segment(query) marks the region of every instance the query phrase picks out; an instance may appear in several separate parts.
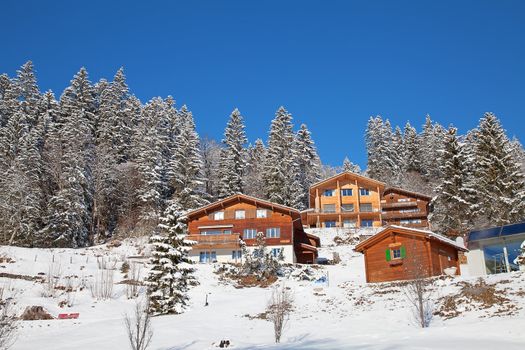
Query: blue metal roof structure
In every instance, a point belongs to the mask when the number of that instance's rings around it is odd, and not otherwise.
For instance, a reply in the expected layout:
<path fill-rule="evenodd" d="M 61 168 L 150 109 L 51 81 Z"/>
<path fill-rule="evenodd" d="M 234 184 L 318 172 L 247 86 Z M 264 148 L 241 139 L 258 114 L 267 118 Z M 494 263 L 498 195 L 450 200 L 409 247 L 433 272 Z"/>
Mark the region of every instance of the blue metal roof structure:
<path fill-rule="evenodd" d="M 468 236 L 468 240 L 469 242 L 493 238 L 501 237 L 510 236 L 522 233 L 525 233 L 525 221 L 520 223 L 512 224 L 508 225 L 489 228 L 475 231 L 471 231 Z"/>

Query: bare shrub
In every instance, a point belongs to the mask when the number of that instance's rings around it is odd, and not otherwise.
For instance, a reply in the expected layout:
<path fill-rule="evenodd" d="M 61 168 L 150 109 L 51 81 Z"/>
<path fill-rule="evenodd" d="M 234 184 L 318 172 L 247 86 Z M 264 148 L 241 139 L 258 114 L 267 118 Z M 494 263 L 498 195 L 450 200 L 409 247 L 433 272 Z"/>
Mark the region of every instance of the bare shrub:
<path fill-rule="evenodd" d="M 112 270 L 100 269 L 93 278 L 91 282 L 88 286 L 90 291 L 93 298 L 99 300 L 108 300 L 113 298 L 114 276 L 114 271 Z"/>
<path fill-rule="evenodd" d="M 57 292 L 57 287 L 60 282 L 62 274 L 62 268 L 60 262 L 56 262 L 53 260 L 48 267 L 48 272 L 45 278 L 44 285 L 44 290 L 42 293 L 42 297 L 55 297 Z"/>
<path fill-rule="evenodd" d="M 9 349 L 13 345 L 16 340 L 17 323 L 17 319 L 14 310 L 15 300 L 14 296 L 10 296 L 6 295 L 11 291 L 9 286 L 2 285 L 0 288 L 0 349 Z"/>
<path fill-rule="evenodd" d="M 428 327 L 432 319 L 434 307 L 433 294 L 434 279 L 429 278 L 429 272 L 426 264 L 424 264 L 420 256 L 417 252 L 416 246 L 414 243 L 407 251 L 406 256 L 403 260 L 403 265 L 405 273 L 409 280 L 403 283 L 403 290 L 404 294 L 412 308 L 414 320 L 417 324 L 423 328 Z"/>
<path fill-rule="evenodd" d="M 141 264 L 133 262 L 129 265 L 128 278 L 128 282 L 126 285 L 126 294 L 128 299 L 137 298 L 139 294 L 139 290 L 141 285 L 140 278 L 141 280 L 141 272 L 142 268 Z"/>
<path fill-rule="evenodd" d="M 124 322 L 127 332 L 129 342 L 132 350 L 146 350 L 150 344 L 153 334 L 151 326 L 151 316 L 148 311 L 148 302 L 143 300 L 143 301 L 136 300 L 133 315 L 126 314 L 124 318 Z"/>
<path fill-rule="evenodd" d="M 273 291 L 270 299 L 268 303 L 266 314 L 266 319 L 272 322 L 274 327 L 274 334 L 275 342 L 278 343 L 280 342 L 283 331 L 289 320 L 289 316 L 293 308 L 293 299 L 290 290 L 284 285 L 280 288 L 276 287 Z"/>

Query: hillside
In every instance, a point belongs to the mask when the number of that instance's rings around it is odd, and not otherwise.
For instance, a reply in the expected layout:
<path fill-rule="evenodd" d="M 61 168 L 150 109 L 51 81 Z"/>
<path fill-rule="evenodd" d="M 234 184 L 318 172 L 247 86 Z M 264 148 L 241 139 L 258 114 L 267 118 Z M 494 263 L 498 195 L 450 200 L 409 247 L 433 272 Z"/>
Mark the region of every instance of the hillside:
<path fill-rule="evenodd" d="M 331 258 L 334 252 L 339 253 L 342 261 L 339 265 L 310 268 L 306 271 L 316 277 L 328 276 L 328 284 L 318 284 L 300 278 L 298 269 L 278 281 L 291 288 L 294 298 L 294 310 L 280 345 L 274 345 L 272 325 L 259 317 L 264 312 L 272 288 L 236 288 L 234 284 L 214 273 L 215 265 L 197 265 L 197 277 L 200 284 L 190 290 L 190 306 L 184 314 L 154 318 L 153 325 L 154 334 L 151 349 L 214 349 L 220 340 L 229 339 L 235 349 L 413 349 L 488 348 L 522 349 L 525 342 L 523 327 L 525 323 L 525 276 L 522 272 L 485 277 L 482 281 L 468 277 L 437 279 L 434 287 L 437 313 L 428 329 L 420 329 L 414 324 L 408 304 L 398 284 L 365 284 L 363 260 L 360 254 L 353 252 L 351 244 L 335 245 L 331 237 L 335 232 L 326 231 L 317 232 L 322 238 L 321 256 Z M 55 317 L 60 313 L 80 312 L 80 318 L 72 320 L 20 321 L 19 335 L 13 349 L 129 349 L 122 317 L 131 310 L 135 302 L 126 298 L 126 285 L 118 284 L 125 276 L 119 271 L 124 261 L 135 261 L 141 265 L 145 261 L 139 255 L 144 252 L 144 240 L 130 240 L 117 247 L 99 246 L 83 249 L 38 249 L 2 247 L 0 253 L 4 257 L 0 273 L 45 279 L 51 268 L 54 275 L 61 278 L 56 285 L 84 290 L 69 293 L 57 289 L 54 297 L 46 297 L 46 283 L 1 277 L 1 281 L 16 296 L 19 313 L 27 306 L 42 305 Z M 99 266 L 105 264 L 107 268 L 115 268 L 113 297 L 109 300 L 94 300 L 89 287 L 100 273 Z M 58 307 L 59 301 L 69 301 L 71 307 Z M 210 306 L 204 306 L 207 293 Z M 141 277 L 147 272 L 143 267 Z M 6 263 L 6 257 L 14 260 Z"/>

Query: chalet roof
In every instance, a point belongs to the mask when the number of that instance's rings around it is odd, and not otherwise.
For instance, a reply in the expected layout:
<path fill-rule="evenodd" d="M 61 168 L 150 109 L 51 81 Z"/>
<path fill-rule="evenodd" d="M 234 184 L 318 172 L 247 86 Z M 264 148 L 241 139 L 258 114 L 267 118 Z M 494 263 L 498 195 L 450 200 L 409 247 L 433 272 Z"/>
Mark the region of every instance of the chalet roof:
<path fill-rule="evenodd" d="M 238 193 L 212 203 L 206 205 L 191 211 L 186 214 L 188 218 L 196 215 L 202 212 L 209 213 L 214 211 L 218 209 L 224 208 L 227 203 L 238 202 L 252 203 L 257 206 L 268 207 L 274 210 L 285 212 L 290 214 L 290 215 L 294 214 L 298 216 L 300 213 L 298 210 L 290 207 L 278 204 L 265 200 L 243 194 Z"/>
<path fill-rule="evenodd" d="M 356 179 L 364 181 L 373 183 L 379 186 L 384 187 L 386 186 L 386 184 L 380 181 L 369 178 L 349 171 L 345 171 L 323 180 L 313 184 L 310 187 L 310 189 L 320 186 L 329 182 L 345 176 L 349 176 Z"/>
<path fill-rule="evenodd" d="M 385 236 L 393 231 L 407 234 L 417 236 L 422 236 L 441 241 L 441 242 L 454 247 L 462 251 L 468 251 L 464 246 L 442 235 L 433 232 L 428 230 L 418 229 L 395 225 L 389 225 L 379 232 L 371 237 L 360 243 L 353 249 L 356 251 L 361 252 L 368 247 L 381 240 Z"/>
<path fill-rule="evenodd" d="M 385 190 L 383 192 L 384 194 L 389 192 L 393 192 L 405 194 L 411 196 L 417 197 L 424 198 L 430 201 L 432 198 L 432 197 L 418 192 L 412 191 L 411 191 L 397 187 L 390 186 L 390 187 L 385 188 Z"/>

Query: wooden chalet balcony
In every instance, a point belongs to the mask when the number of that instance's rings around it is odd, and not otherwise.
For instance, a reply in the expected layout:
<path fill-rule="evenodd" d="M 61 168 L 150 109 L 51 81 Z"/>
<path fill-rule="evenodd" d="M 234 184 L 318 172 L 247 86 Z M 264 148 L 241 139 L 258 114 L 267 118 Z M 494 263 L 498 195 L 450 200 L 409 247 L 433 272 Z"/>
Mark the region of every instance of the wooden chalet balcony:
<path fill-rule="evenodd" d="M 415 201 L 409 201 L 407 202 L 398 202 L 386 203 L 382 203 L 381 206 L 383 208 L 398 208 L 415 207 L 417 206 L 419 202 Z"/>
<path fill-rule="evenodd" d="M 333 214 L 331 215 L 348 214 L 353 214 L 374 213 L 380 213 L 379 209 L 374 208 L 373 210 L 347 211 L 343 210 L 339 211 L 317 209 L 307 212 L 307 215 L 315 215 L 324 214 L 328 215 Z"/>
<path fill-rule="evenodd" d="M 239 234 L 220 234 L 216 235 L 188 235 L 186 239 L 198 242 L 192 247 L 198 249 L 236 249 L 240 248 L 239 242 L 240 236 Z"/>
<path fill-rule="evenodd" d="M 391 219 L 415 218 L 425 217 L 427 215 L 426 213 L 422 211 L 416 212 L 405 212 L 405 213 L 393 211 L 382 212 L 382 218 L 386 220 Z"/>

